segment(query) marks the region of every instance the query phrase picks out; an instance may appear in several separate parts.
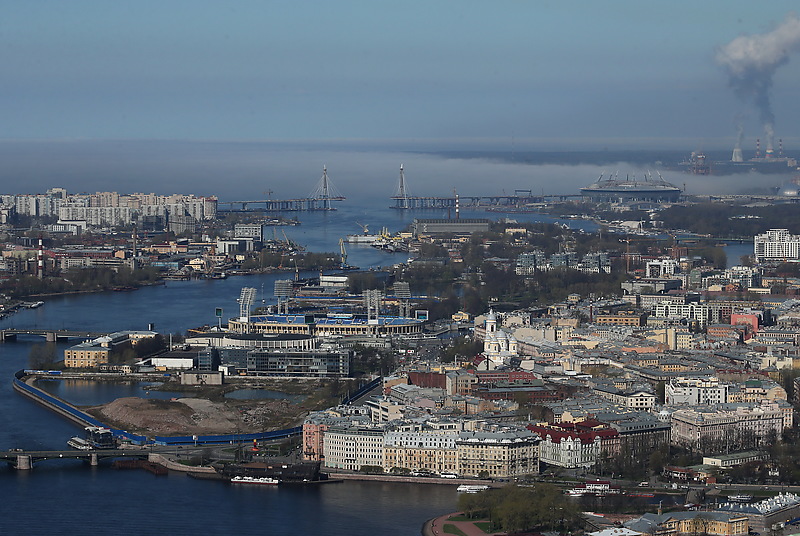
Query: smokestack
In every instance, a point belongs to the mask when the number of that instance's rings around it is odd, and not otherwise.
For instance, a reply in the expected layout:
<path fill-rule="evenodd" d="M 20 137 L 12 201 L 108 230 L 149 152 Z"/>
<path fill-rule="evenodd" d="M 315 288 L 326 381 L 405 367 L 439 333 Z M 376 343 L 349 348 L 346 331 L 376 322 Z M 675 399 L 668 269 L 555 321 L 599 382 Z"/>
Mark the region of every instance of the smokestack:
<path fill-rule="evenodd" d="M 752 104 L 757 108 L 765 134 L 767 157 L 773 155 L 774 135 L 774 115 L 772 111 L 769 94 L 776 70 L 782 65 L 788 62 L 790 54 L 800 48 L 800 18 L 794 14 L 789 14 L 783 22 L 767 33 L 752 35 L 739 36 L 717 51 L 716 60 L 727 72 L 729 79 L 729 84 L 738 98 L 745 103 Z"/>

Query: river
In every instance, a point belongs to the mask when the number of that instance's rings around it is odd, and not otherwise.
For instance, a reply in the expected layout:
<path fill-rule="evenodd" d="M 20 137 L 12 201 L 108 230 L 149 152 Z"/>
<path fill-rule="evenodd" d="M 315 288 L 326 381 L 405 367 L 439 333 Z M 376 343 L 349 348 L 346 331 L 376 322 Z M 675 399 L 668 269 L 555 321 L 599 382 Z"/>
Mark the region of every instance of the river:
<path fill-rule="evenodd" d="M 160 478 L 141 471 L 117 471 L 104 464 L 94 469 L 77 462 L 54 461 L 38 463 L 30 473 L 0 465 L 0 493 L 3 497 L 0 533 L 55 534 L 93 533 L 98 534 L 300 534 L 352 535 L 356 534 L 417 535 L 424 520 L 455 508 L 455 486 L 413 485 L 350 482 L 303 487 L 232 487 L 223 483 L 193 480 L 179 473 Z M 145 329 L 150 322 L 162 333 L 184 332 L 188 328 L 216 322 L 215 307 L 223 307 L 225 317 L 238 315 L 237 299 L 243 286 L 258 288 L 258 299 L 271 303 L 274 280 L 290 277 L 289 273 L 252 276 L 234 276 L 225 280 L 172 282 L 131 292 L 111 292 L 47 298 L 44 307 L 22 311 L 0 321 L 0 327 L 70 328 L 101 331 Z M 0 448 L 63 449 L 67 439 L 81 430 L 11 390 L 13 373 L 26 366 L 31 345 L 42 343 L 40 338 L 21 338 L 18 342 L 0 343 L 0 408 Z M 303 225 L 285 228 L 289 236 L 312 251 L 338 251 L 338 237 L 359 231 L 356 222 L 368 211 L 338 211 L 327 214 L 300 214 Z M 122 397 L 138 393 L 142 387 L 74 382 L 50 388 L 79 404 L 107 400 L 110 391 Z M 406 258 L 365 247 L 351 247 L 349 253 L 351 263 L 366 267 L 394 264 Z M 385 209 L 365 222 L 398 230 L 404 226 L 408 216 Z M 392 220 L 379 221 L 379 213 Z M 58 344 L 61 352 L 68 344 Z"/>
<path fill-rule="evenodd" d="M 456 509 L 456 486 L 348 482 L 304 487 L 232 487 L 223 483 L 193 480 L 179 473 L 160 478 L 141 471 L 118 472 L 106 465 L 91 469 L 80 462 L 42 461 L 30 472 L 0 466 L 0 492 L 3 498 L 0 533 L 55 534 L 95 533 L 100 534 L 238 534 L 417 535 L 425 519 Z M 188 328 L 215 323 L 215 307 L 223 307 L 225 317 L 238 314 L 237 300 L 242 286 L 256 287 L 259 299 L 271 304 L 274 280 L 290 277 L 289 273 L 251 276 L 234 276 L 225 280 L 172 282 L 131 292 L 112 292 L 52 297 L 41 308 L 25 310 L 0 321 L 0 327 L 70 328 L 97 331 L 144 329 L 151 323 L 162 333 L 185 332 Z M 63 449 L 68 438 L 81 430 L 11 390 L 13 372 L 26 367 L 31 345 L 42 343 L 37 338 L 21 338 L 18 342 L 0 343 L 0 408 L 0 448 Z M 301 219 L 302 225 L 284 228 L 288 236 L 311 251 L 338 251 L 338 238 L 360 231 L 357 223 L 368 224 L 373 232 L 386 225 L 392 232 L 405 228 L 413 217 L 447 217 L 447 213 L 406 213 L 379 206 L 343 207 L 335 212 L 290 214 Z M 142 387 L 110 387 L 86 382 L 52 387 L 57 392 L 63 388 L 77 404 L 107 400 L 109 388 L 122 397 L 138 393 Z M 382 252 L 365 246 L 348 246 L 349 263 L 366 268 L 406 261 L 406 256 Z M 520 221 L 554 221 L 534 214 L 510 214 Z M 463 213 L 462 217 L 503 217 L 499 214 Z M 592 223 L 569 220 L 570 224 L 591 230 Z M 68 345 L 59 343 L 59 352 Z"/>

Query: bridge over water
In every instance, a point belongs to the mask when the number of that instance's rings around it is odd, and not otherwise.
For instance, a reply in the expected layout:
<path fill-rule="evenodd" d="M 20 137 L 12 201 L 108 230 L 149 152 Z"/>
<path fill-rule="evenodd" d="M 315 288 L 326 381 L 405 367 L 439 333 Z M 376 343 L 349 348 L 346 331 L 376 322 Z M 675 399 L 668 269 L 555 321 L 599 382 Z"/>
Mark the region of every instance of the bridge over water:
<path fill-rule="evenodd" d="M 3 461 L 21 470 L 30 470 L 35 462 L 39 461 L 55 459 L 76 459 L 83 460 L 94 466 L 98 465 L 100 459 L 109 458 L 147 458 L 149 454 L 147 450 L 117 449 L 69 450 L 57 451 L 32 451 L 15 449 L 5 452 L 0 452 L 0 461 Z"/>
<path fill-rule="evenodd" d="M 392 204 L 389 208 L 400 209 L 442 209 L 453 208 L 458 204 L 462 208 L 481 208 L 488 209 L 500 207 L 514 209 L 528 208 L 533 205 L 582 197 L 581 195 L 534 195 L 529 191 L 518 191 L 513 195 L 475 196 L 459 196 L 457 201 L 455 196 L 445 197 L 391 196 Z"/>
<path fill-rule="evenodd" d="M 60 329 L 27 329 L 9 328 L 0 330 L 0 342 L 5 342 L 11 340 L 16 340 L 18 335 L 44 336 L 47 342 L 56 342 L 61 340 L 76 339 L 93 339 L 104 335 L 107 333 Z"/>

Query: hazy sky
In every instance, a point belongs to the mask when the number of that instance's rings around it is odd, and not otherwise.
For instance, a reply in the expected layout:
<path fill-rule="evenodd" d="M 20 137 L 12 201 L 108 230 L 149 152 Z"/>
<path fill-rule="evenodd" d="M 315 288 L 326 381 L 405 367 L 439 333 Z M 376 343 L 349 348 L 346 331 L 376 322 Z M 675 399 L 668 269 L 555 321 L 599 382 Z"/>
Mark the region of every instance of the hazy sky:
<path fill-rule="evenodd" d="M 636 137 L 635 145 L 730 147 L 736 135 L 734 116 L 743 111 L 746 138 L 759 136 L 758 114 L 737 100 L 714 54 L 737 36 L 768 31 L 785 19 L 797 2 L 669 1 L 400 1 L 275 2 L 271 1 L 54 1 L 6 2 L 0 13 L 0 138 L 240 140 L 487 140 L 529 149 L 575 146 L 611 146 Z M 771 92 L 776 135 L 794 147 L 800 145 L 800 57 L 792 57 L 776 71 Z"/>

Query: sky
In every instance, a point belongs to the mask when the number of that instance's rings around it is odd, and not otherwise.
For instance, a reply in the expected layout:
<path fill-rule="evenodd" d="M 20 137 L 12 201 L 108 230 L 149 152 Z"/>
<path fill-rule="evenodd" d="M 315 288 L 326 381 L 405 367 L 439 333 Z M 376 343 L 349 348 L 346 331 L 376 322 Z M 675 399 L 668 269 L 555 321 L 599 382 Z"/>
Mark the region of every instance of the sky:
<path fill-rule="evenodd" d="M 692 149 L 730 147 L 737 136 L 736 117 L 743 118 L 746 141 L 755 138 L 760 130 L 757 111 L 738 100 L 714 54 L 738 36 L 770 31 L 792 11 L 794 2 L 669 1 L 416 1 L 392 2 L 341 0 L 333 2 L 218 1 L 56 1 L 6 2 L 0 12 L 0 140 L 249 140 L 346 142 L 368 146 L 495 147 L 521 150 L 663 146 Z M 777 135 L 788 145 L 800 146 L 800 108 L 795 104 L 800 84 L 800 59 L 793 54 L 775 72 L 770 91 Z"/>

